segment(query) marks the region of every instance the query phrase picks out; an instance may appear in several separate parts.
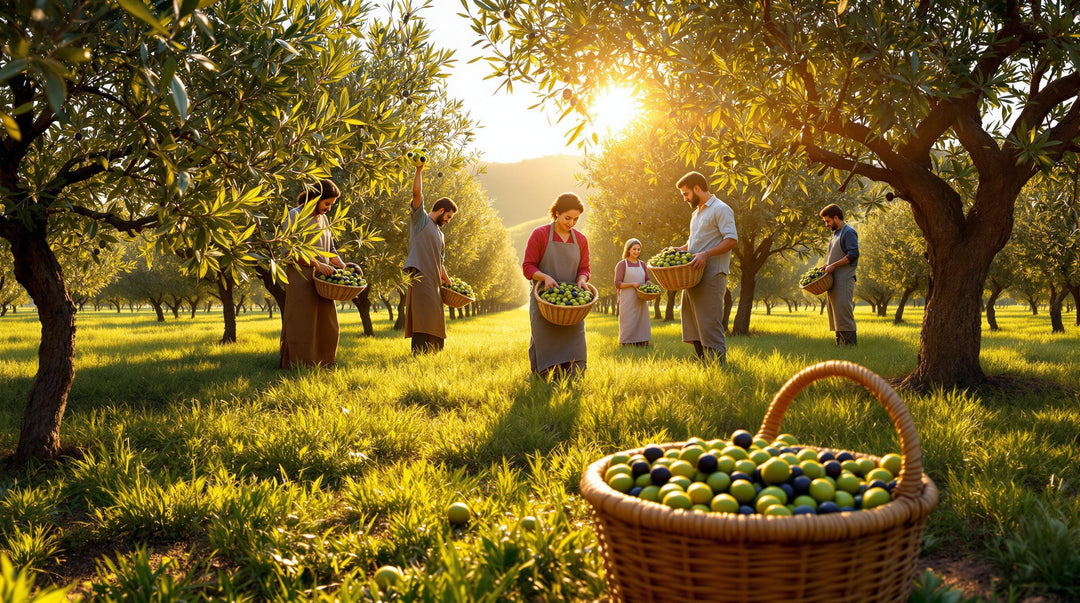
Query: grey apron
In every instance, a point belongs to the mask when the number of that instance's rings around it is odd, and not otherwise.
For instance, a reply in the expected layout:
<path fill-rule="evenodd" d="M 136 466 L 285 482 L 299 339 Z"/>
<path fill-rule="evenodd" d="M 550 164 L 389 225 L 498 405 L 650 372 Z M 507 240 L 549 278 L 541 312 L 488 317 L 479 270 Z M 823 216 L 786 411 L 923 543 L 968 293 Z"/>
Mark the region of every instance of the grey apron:
<path fill-rule="evenodd" d="M 532 335 L 529 348 L 530 367 L 534 373 L 540 373 L 554 366 L 569 362 L 586 362 L 587 352 L 584 321 L 570 326 L 555 325 L 544 319 L 540 313 L 536 297 L 530 293 L 529 315 Z M 545 252 L 538 264 L 539 270 L 559 282 L 576 282 L 580 258 L 580 252 L 573 229 L 569 243 L 565 243 L 554 240 L 555 227 L 552 223 Z"/>
<path fill-rule="evenodd" d="M 446 339 L 445 319 L 440 292 L 442 258 L 444 247 L 444 239 L 442 231 L 425 213 L 422 217 L 420 232 L 410 232 L 410 252 L 405 264 L 405 270 L 416 270 L 419 280 L 408 288 L 406 299 L 405 338 L 411 338 L 415 332 Z M 424 211 L 422 205 L 417 211 Z"/>
<path fill-rule="evenodd" d="M 827 306 L 830 331 L 853 332 L 857 330 L 854 315 L 854 294 L 856 279 L 856 268 L 850 264 L 836 267 L 833 271 L 833 285 L 827 293 Z M 847 254 L 841 249 L 839 231 L 830 238 L 826 262 L 831 264 L 843 258 Z"/>
<path fill-rule="evenodd" d="M 618 295 L 619 313 L 619 343 L 642 343 L 651 341 L 651 332 L 650 315 L 648 303 L 638 298 L 636 289 L 631 288 L 619 289 Z M 630 266 L 627 260 L 625 265 L 623 283 L 632 284 L 639 286 L 645 283 L 647 275 L 642 261 L 638 260 L 638 266 Z"/>

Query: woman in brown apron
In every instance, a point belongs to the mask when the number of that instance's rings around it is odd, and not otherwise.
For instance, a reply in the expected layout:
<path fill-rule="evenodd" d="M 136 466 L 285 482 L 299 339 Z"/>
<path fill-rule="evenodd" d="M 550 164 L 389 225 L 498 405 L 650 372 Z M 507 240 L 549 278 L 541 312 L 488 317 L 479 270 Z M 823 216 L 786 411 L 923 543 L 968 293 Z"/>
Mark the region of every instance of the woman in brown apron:
<path fill-rule="evenodd" d="M 526 278 L 541 283 L 541 287 L 550 288 L 561 282 L 575 283 L 582 288 L 588 282 L 590 274 L 587 241 L 582 233 L 573 228 L 584 209 L 581 199 L 573 193 L 565 193 L 559 196 L 549 211 L 553 223 L 535 228 L 526 246 L 523 272 Z M 530 366 L 533 373 L 546 377 L 552 374 L 580 375 L 586 370 L 587 354 L 584 321 L 570 326 L 555 325 L 543 318 L 534 295 L 530 295 L 530 313 L 531 339 L 529 349 Z"/>
<path fill-rule="evenodd" d="M 617 264 L 615 278 L 615 287 L 617 291 L 619 308 L 619 340 L 621 345 L 648 346 L 651 339 L 651 327 L 648 303 L 637 296 L 637 288 L 651 280 L 644 263 L 640 261 L 641 243 L 635 238 L 627 241 L 624 247 L 623 259 Z"/>
<path fill-rule="evenodd" d="M 315 245 L 319 250 L 335 254 L 330 257 L 320 257 L 311 263 L 304 262 L 290 263 L 287 269 L 286 303 L 282 315 L 282 325 L 279 366 L 286 369 L 295 366 L 329 366 L 335 364 L 339 335 L 339 330 L 335 302 L 318 295 L 314 285 L 312 273 L 313 269 L 321 274 L 331 274 L 334 266 L 341 268 L 347 267 L 345 263 L 337 254 L 326 215 L 341 192 L 331 180 L 321 180 L 317 185 L 305 189 L 297 199 L 298 206 L 290 211 L 286 223 L 291 224 L 299 218 L 305 205 L 313 200 L 317 202 L 309 219 L 311 225 L 320 229 L 320 235 Z"/>

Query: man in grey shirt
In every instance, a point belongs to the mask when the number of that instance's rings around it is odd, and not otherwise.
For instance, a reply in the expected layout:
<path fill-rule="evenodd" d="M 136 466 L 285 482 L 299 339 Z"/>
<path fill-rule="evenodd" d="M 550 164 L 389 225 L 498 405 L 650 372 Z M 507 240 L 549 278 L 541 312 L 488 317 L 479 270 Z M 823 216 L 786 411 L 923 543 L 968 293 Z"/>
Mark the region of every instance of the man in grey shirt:
<path fill-rule="evenodd" d="M 688 241 L 680 250 L 695 254 L 691 263 L 694 268 L 705 267 L 702 277 L 697 285 L 683 291 L 681 317 L 683 341 L 693 345 L 697 356 L 704 361 L 715 360 L 723 364 L 726 360 L 726 342 L 723 324 L 724 299 L 730 263 L 731 251 L 737 244 L 737 234 L 733 210 L 709 191 L 708 180 L 699 172 L 689 172 L 678 181 L 677 185 L 683 197 L 693 210 Z"/>
<path fill-rule="evenodd" d="M 444 266 L 444 240 L 442 229 L 455 215 L 458 207 L 451 199 L 444 197 L 437 200 L 430 211 L 426 211 L 423 204 L 422 173 L 424 166 L 421 162 L 416 168 L 412 191 L 412 201 L 410 205 L 410 227 L 409 252 L 403 267 L 413 277 L 407 291 L 405 317 L 405 337 L 410 338 L 412 354 L 442 350 L 446 339 L 445 318 L 442 308 L 440 285 L 450 282 Z"/>

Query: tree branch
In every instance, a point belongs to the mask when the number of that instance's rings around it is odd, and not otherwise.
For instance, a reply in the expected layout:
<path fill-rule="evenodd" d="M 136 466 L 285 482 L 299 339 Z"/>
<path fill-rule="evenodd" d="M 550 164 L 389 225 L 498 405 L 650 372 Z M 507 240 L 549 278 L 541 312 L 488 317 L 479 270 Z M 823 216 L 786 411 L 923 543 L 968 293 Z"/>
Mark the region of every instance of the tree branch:
<path fill-rule="evenodd" d="M 1010 132 L 1009 137 L 1017 137 L 1022 130 L 1031 130 L 1036 128 L 1053 109 L 1068 99 L 1076 97 L 1080 94 L 1080 73 L 1073 73 L 1056 80 L 1047 85 L 1042 91 L 1029 97 L 1027 102 L 1014 124 Z"/>
<path fill-rule="evenodd" d="M 899 147 L 899 152 L 918 164 L 928 168 L 931 164 L 930 152 L 934 145 L 949 128 L 954 126 L 965 105 L 970 104 L 977 105 L 983 94 L 978 87 L 956 98 L 941 100 L 916 127 L 914 136 Z M 1027 43 L 1042 40 L 1045 36 L 1033 31 L 1022 23 L 1018 9 L 1014 6 L 982 57 L 971 70 L 969 79 L 977 84 L 991 80 L 1004 63 L 1006 59 Z"/>
<path fill-rule="evenodd" d="M 954 130 L 960 143 L 970 155 L 978 173 L 982 176 L 988 176 L 998 173 L 999 164 L 1003 159 L 996 141 L 983 128 L 977 104 L 973 101 L 965 110 L 957 113 Z"/>
<path fill-rule="evenodd" d="M 1072 105 L 1064 117 L 1049 130 L 1049 141 L 1059 143 L 1052 147 L 1048 154 L 1052 161 L 1056 163 L 1061 160 L 1064 154 L 1075 149 L 1074 141 L 1080 133 L 1080 101 Z M 1025 164 L 1017 165 L 1017 169 L 1022 170 L 1021 175 L 1026 171 L 1029 178 L 1037 168 L 1032 159 Z M 1011 148 L 1008 154 L 1014 161 L 1020 149 Z"/>
<path fill-rule="evenodd" d="M 55 118 L 52 108 L 46 105 L 35 123 L 32 111 L 27 111 L 13 117 L 20 130 L 21 140 L 17 141 L 9 137 L 5 139 L 3 149 L 9 153 L 11 162 L 17 164 L 35 139 L 39 136 L 51 125 Z M 16 108 L 32 101 L 34 94 L 34 87 L 30 79 L 25 74 L 21 73 L 8 79 L 8 86 L 12 94 L 12 107 Z"/>
<path fill-rule="evenodd" d="M 156 225 L 158 218 L 153 215 L 131 220 L 125 220 L 114 214 L 107 212 L 101 212 L 77 205 L 72 205 L 72 212 L 97 221 L 108 223 L 118 230 L 127 232 L 140 231 L 148 227 Z"/>
<path fill-rule="evenodd" d="M 811 163 L 819 163 L 838 170 L 851 171 L 858 175 L 895 186 L 897 182 L 896 174 L 892 169 L 881 168 L 856 161 L 853 165 L 852 160 L 844 156 L 811 144 L 806 147 L 808 157 Z"/>
<path fill-rule="evenodd" d="M 94 160 L 104 158 L 111 160 L 128 156 L 134 152 L 134 147 L 130 145 L 122 149 L 103 151 L 92 153 L 83 157 L 76 157 L 69 159 L 59 171 L 43 188 L 47 195 L 57 196 L 62 189 L 69 185 L 84 181 L 109 169 Z M 92 162 L 80 168 L 72 169 L 75 165 L 87 162 Z"/>

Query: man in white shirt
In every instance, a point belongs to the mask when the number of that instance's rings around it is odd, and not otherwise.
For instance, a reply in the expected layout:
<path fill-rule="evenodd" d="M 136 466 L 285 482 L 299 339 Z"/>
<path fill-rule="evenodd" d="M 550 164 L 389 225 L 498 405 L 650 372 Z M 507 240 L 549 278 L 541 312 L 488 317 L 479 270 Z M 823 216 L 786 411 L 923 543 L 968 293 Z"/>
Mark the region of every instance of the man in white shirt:
<path fill-rule="evenodd" d="M 737 234 L 733 210 L 709 191 L 708 180 L 699 172 L 689 172 L 678 181 L 677 185 L 683 197 L 693 209 L 688 242 L 678 249 L 695 254 L 691 263 L 695 268 L 704 266 L 704 272 L 698 284 L 683 291 L 681 313 L 683 341 L 694 345 L 696 356 L 704 361 L 716 360 L 722 364 L 726 361 L 726 342 L 723 324 L 724 300 L 732 249 L 737 245 Z"/>

